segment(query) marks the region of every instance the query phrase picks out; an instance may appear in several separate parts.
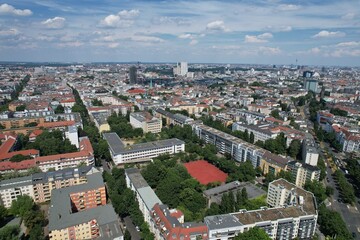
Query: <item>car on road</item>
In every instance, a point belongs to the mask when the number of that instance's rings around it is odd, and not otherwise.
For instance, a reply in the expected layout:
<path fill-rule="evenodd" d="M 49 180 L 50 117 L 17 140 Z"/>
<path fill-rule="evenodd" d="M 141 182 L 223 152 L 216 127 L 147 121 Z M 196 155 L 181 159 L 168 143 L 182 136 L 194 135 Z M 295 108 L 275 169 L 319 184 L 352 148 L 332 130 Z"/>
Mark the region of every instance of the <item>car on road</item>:
<path fill-rule="evenodd" d="M 356 233 L 354 232 L 352 232 L 352 236 L 355 240 L 356 238 Z"/>
<path fill-rule="evenodd" d="M 138 226 L 134 227 L 137 229 L 135 230 L 139 232 L 140 230 Z"/>

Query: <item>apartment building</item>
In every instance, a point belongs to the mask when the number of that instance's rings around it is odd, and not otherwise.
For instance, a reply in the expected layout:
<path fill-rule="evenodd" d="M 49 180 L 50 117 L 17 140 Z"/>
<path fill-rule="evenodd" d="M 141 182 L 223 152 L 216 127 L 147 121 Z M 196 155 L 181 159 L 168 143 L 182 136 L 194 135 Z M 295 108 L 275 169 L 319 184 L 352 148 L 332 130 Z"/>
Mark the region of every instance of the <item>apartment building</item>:
<path fill-rule="evenodd" d="M 111 156 L 115 164 L 119 165 L 119 164 L 139 162 L 149 161 L 154 158 L 162 154 L 173 154 L 185 151 L 185 143 L 180 140 L 175 138 L 171 139 L 155 141 L 146 143 L 135 144 L 131 145 L 125 145 L 121 140 L 119 136 L 115 133 L 103 133 L 104 138 L 108 143 Z"/>
<path fill-rule="evenodd" d="M 348 129 L 343 127 L 339 127 L 335 125 L 333 125 L 333 129 L 336 134 L 336 137 L 339 142 L 342 146 L 342 151 L 351 153 L 352 152 L 356 152 L 360 150 L 360 133 L 358 129 Z"/>
<path fill-rule="evenodd" d="M 106 239 L 123 240 L 123 235 L 120 226 L 118 217 L 111 204 L 106 204 L 105 186 L 100 171 L 90 176 L 89 181 L 85 184 L 59 189 L 53 189 L 49 211 L 49 238 L 55 240 L 78 239 Z"/>
<path fill-rule="evenodd" d="M 136 112 L 130 114 L 130 124 L 135 128 L 139 128 L 143 129 L 143 132 L 146 133 L 150 132 L 151 133 L 157 133 L 161 132 L 162 124 L 162 120 L 158 118 L 154 117 L 148 112 Z"/>
<path fill-rule="evenodd" d="M 174 114 L 170 112 L 164 110 L 160 108 L 157 108 L 154 112 L 155 116 L 156 116 L 160 119 L 166 119 L 166 125 L 171 125 L 169 124 L 183 126 L 185 125 L 190 124 L 194 121 L 194 119 L 181 114 Z"/>
<path fill-rule="evenodd" d="M 227 153 L 231 155 L 235 161 L 240 162 L 250 161 L 254 167 L 261 167 L 266 175 L 270 170 L 276 174 L 282 170 L 286 170 L 286 165 L 289 160 L 285 158 L 272 153 L 255 145 L 249 143 L 236 137 L 213 128 L 207 126 L 202 124 L 192 124 L 193 130 L 198 137 L 206 142 L 206 143 L 215 145 L 219 152 L 223 154 Z"/>
<path fill-rule="evenodd" d="M 34 202 L 39 203 L 50 201 L 51 195 L 53 189 L 59 189 L 71 186 L 84 184 L 88 182 L 89 176 L 93 174 L 99 172 L 91 166 L 86 166 L 84 167 L 61 170 L 52 172 L 40 173 L 36 173 L 26 177 L 16 178 L 12 179 L 4 180 L 0 182 L 0 192 L 1 204 L 8 208 L 11 206 L 11 202 L 17 199 L 17 196 L 23 195 L 27 195 L 33 198 Z"/>
<path fill-rule="evenodd" d="M 151 226 L 155 236 L 155 239 L 161 239 L 166 240 L 179 239 L 188 240 L 197 239 L 208 240 L 208 230 L 207 226 L 203 223 L 189 222 L 184 223 L 184 216 L 182 212 L 178 210 L 173 209 L 169 209 L 167 205 L 163 205 L 156 203 L 152 210 L 152 217 Z"/>
<path fill-rule="evenodd" d="M 319 181 L 320 175 L 320 170 L 318 167 L 310 165 L 305 163 L 305 164 L 295 161 L 293 161 L 288 163 L 288 167 L 290 172 L 292 173 L 292 177 L 295 182 L 295 185 L 299 187 L 303 188 L 307 180 L 308 181 Z"/>
<path fill-rule="evenodd" d="M 306 138 L 303 140 L 302 147 L 302 158 L 305 163 L 313 166 L 317 166 L 317 164 L 319 156 L 314 139 L 311 134 L 306 134 Z"/>
<path fill-rule="evenodd" d="M 108 112 L 90 112 L 90 118 L 94 121 L 95 125 L 98 129 L 99 133 L 101 133 L 105 131 L 110 131 L 110 126 L 107 121 L 107 120 L 110 115 L 110 113 Z"/>
<path fill-rule="evenodd" d="M 318 214 L 315 198 L 312 193 L 299 188 L 283 179 L 279 179 L 270 183 L 268 193 L 268 204 L 271 208 L 263 207 L 258 210 L 246 211 L 248 210 L 240 210 L 239 212 L 214 216 L 205 217 L 204 221 L 209 230 L 209 239 L 231 239 L 238 234 L 246 231 L 254 227 L 258 227 L 262 229 L 268 234 L 271 239 L 277 239 L 288 240 L 296 238 L 303 239 L 311 239 L 315 233 Z"/>
<path fill-rule="evenodd" d="M 126 183 L 128 188 L 135 192 L 135 195 L 137 200 L 139 204 L 139 208 L 142 213 L 144 217 L 144 220 L 151 226 L 152 213 L 152 209 L 156 203 L 162 205 L 162 203 L 150 186 L 148 184 L 141 174 L 139 169 L 133 168 L 127 168 L 129 169 L 125 169 L 125 175 Z"/>
<path fill-rule="evenodd" d="M 244 124 L 240 122 L 235 122 L 237 123 L 233 123 L 232 127 L 232 131 L 241 131 L 243 132 L 248 131 L 249 134 L 252 133 L 254 134 L 254 143 L 258 141 L 260 141 L 264 142 L 269 139 L 275 139 L 278 134 L 279 133 L 273 132 L 268 128 L 271 126 L 269 123 L 265 124 L 253 125 Z"/>

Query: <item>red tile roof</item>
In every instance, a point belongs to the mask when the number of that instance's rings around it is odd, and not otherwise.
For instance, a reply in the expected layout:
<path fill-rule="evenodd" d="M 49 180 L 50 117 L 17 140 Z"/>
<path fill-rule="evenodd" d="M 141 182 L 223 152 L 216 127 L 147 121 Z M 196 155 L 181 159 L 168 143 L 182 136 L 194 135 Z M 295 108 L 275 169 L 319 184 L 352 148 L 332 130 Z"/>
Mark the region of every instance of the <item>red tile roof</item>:
<path fill-rule="evenodd" d="M 71 126 L 75 124 L 75 121 L 59 121 L 55 122 L 47 122 L 39 124 L 38 123 L 38 127 L 51 128 L 60 127 Z"/>
<path fill-rule="evenodd" d="M 7 139 L 0 147 L 0 153 L 8 153 L 16 142 L 16 136 L 15 138 L 11 136 L 12 137 L 7 138 Z"/>
<path fill-rule="evenodd" d="M 20 170 L 25 170 L 36 166 L 36 163 L 34 159 L 30 159 L 32 160 L 26 160 L 19 162 L 12 162 L 8 161 L 0 162 L 0 171 Z"/>

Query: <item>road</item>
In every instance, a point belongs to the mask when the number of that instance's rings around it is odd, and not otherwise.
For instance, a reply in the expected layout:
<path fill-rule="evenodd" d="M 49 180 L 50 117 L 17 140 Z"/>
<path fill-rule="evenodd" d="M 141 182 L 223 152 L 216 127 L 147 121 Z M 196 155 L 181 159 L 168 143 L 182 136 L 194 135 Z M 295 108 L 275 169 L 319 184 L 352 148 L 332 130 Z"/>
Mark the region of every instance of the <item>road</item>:
<path fill-rule="evenodd" d="M 323 159 L 326 159 L 327 167 L 327 178 L 328 180 L 326 184 L 334 189 L 334 193 L 333 196 L 331 196 L 329 200 L 331 204 L 329 208 L 339 213 L 340 213 L 346 224 L 350 232 L 355 232 L 357 237 L 358 238 L 355 238 L 360 240 L 360 215 L 359 211 L 360 207 L 358 203 L 357 203 L 353 206 L 352 206 L 348 204 L 337 202 L 340 197 L 340 193 L 336 186 L 336 183 L 332 175 L 332 171 L 330 167 L 330 164 L 326 158 Z"/>

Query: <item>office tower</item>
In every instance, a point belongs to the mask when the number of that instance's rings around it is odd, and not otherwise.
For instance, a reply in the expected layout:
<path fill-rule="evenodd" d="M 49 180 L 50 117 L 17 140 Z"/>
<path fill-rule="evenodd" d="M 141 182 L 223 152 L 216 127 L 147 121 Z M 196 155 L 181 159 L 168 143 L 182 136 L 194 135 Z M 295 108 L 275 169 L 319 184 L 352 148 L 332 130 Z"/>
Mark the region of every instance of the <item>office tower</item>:
<path fill-rule="evenodd" d="M 136 84 L 137 82 L 137 68 L 135 66 L 131 66 L 129 70 L 129 80 L 130 84 Z"/>

